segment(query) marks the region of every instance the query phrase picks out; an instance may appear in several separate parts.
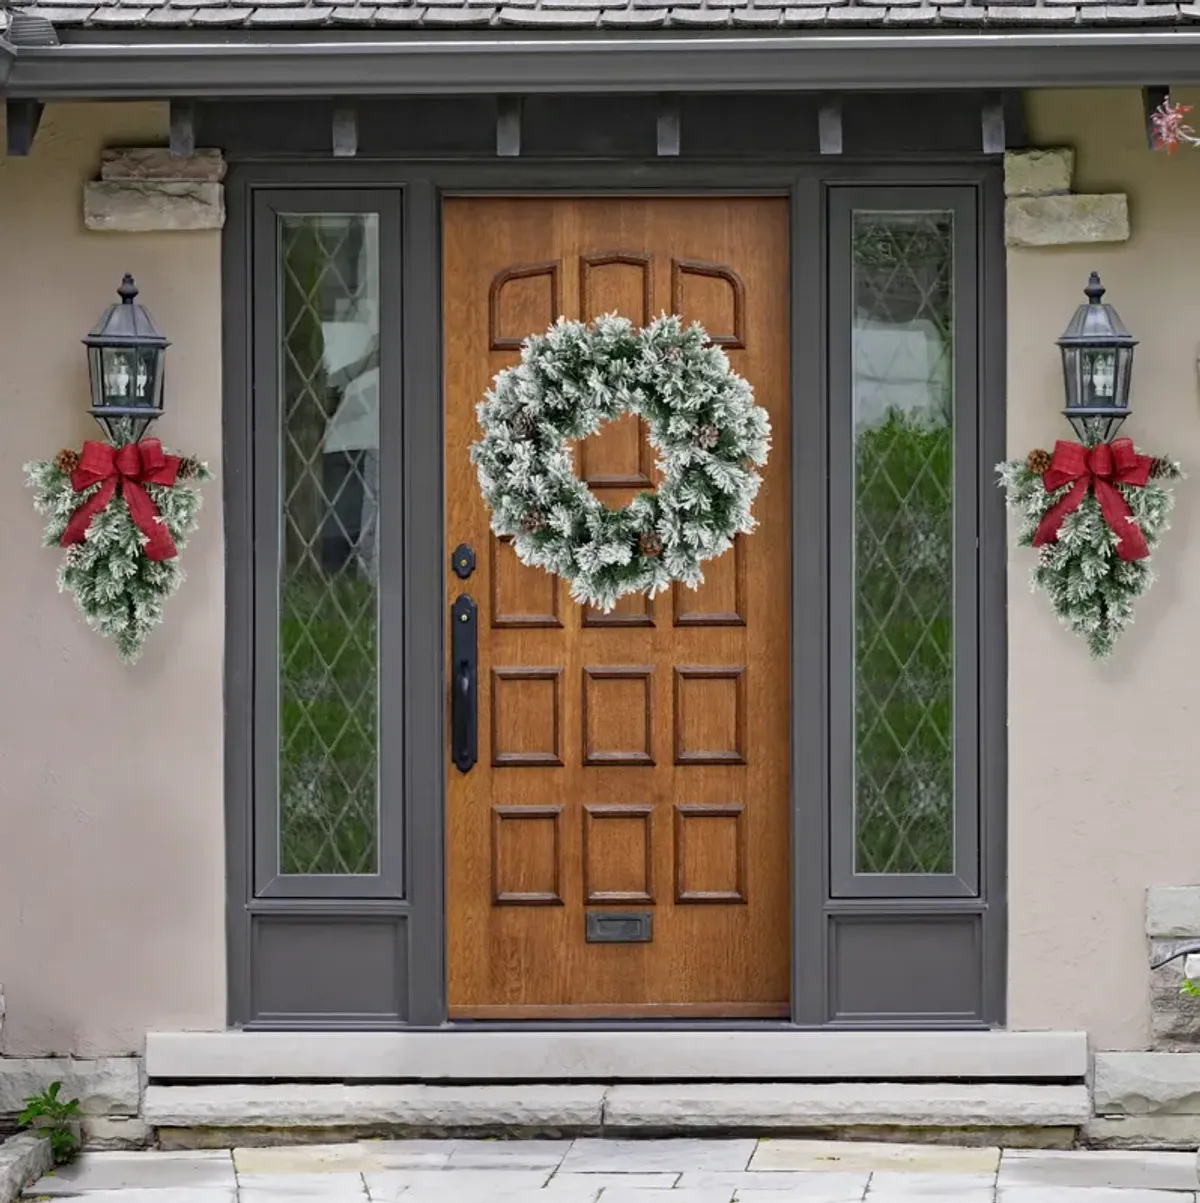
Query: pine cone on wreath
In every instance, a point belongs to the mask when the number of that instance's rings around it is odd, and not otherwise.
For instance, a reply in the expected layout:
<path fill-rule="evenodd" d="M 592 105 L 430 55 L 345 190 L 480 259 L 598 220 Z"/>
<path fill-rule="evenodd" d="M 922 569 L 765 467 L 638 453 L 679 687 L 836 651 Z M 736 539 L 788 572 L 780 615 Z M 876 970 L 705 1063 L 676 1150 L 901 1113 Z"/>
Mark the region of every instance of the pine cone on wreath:
<path fill-rule="evenodd" d="M 545 529 L 547 525 L 546 516 L 539 511 L 530 511 L 523 516 L 521 520 L 521 529 L 526 533 L 537 533 Z"/>
<path fill-rule="evenodd" d="M 536 422 L 532 414 L 528 410 L 524 410 L 516 416 L 513 425 L 514 432 L 520 439 L 529 439 L 536 431 Z"/>
<path fill-rule="evenodd" d="M 1150 477 L 1155 479 L 1170 478 L 1175 475 L 1175 469 L 1173 461 L 1166 457 L 1154 457 L 1152 463 L 1150 471 Z"/>
<path fill-rule="evenodd" d="M 61 472 L 68 475 L 78 467 L 80 460 L 79 453 L 71 449 L 62 449 L 56 454 L 54 461 L 56 468 Z"/>
<path fill-rule="evenodd" d="M 720 438 L 720 432 L 716 426 L 709 424 L 700 428 L 697 437 L 697 443 L 699 447 L 705 450 L 713 450 L 717 445 Z"/>
<path fill-rule="evenodd" d="M 185 480 L 194 478 L 199 476 L 201 468 L 200 461 L 195 457 L 187 456 L 189 457 L 182 457 L 177 472 L 177 478 Z"/>
<path fill-rule="evenodd" d="M 1043 475 L 1051 466 L 1052 458 L 1050 453 L 1042 449 L 1035 449 L 1029 453 L 1026 463 L 1028 470 L 1035 475 Z"/>
<path fill-rule="evenodd" d="M 639 546 L 643 555 L 649 558 L 656 558 L 661 555 L 662 549 L 661 540 L 655 531 L 644 531 L 639 538 Z"/>

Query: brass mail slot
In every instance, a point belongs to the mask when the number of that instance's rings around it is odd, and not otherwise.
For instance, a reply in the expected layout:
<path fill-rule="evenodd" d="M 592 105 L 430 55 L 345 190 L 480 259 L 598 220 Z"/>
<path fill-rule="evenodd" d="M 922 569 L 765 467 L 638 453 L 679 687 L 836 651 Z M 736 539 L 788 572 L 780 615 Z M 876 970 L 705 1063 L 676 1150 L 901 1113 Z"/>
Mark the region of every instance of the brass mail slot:
<path fill-rule="evenodd" d="M 592 943 L 632 943 L 652 941 L 652 912 L 587 912 L 585 923 L 586 941 Z"/>

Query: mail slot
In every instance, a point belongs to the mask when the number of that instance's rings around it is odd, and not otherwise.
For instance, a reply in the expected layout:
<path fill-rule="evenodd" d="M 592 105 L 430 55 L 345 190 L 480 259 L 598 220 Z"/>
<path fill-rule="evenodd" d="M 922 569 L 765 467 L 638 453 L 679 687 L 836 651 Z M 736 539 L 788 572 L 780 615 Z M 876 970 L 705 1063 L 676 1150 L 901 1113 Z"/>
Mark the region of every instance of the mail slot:
<path fill-rule="evenodd" d="M 585 939 L 590 943 L 627 943 L 650 942 L 652 938 L 652 914 L 648 912 L 586 912 Z"/>

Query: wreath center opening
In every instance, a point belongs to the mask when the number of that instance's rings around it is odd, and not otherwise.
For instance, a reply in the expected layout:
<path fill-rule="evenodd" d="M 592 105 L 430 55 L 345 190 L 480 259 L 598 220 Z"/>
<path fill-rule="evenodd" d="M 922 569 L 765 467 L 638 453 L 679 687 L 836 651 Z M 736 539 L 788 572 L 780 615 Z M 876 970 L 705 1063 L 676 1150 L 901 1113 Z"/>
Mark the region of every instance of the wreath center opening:
<path fill-rule="evenodd" d="M 657 493 L 660 474 L 657 467 L 657 459 L 645 421 L 636 414 L 625 413 L 608 420 L 598 430 L 574 443 L 573 450 L 577 473 L 600 503 L 607 509 L 614 511 L 622 509 L 640 492 Z"/>

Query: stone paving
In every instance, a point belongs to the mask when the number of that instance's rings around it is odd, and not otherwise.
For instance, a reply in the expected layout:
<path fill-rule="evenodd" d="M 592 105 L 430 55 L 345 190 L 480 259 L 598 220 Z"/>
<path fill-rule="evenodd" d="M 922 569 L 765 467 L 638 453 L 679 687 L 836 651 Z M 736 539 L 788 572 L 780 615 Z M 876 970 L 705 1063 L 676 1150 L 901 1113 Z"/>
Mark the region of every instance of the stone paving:
<path fill-rule="evenodd" d="M 33 1184 L 25 1199 L 80 1199 L 88 1203 L 411 1203 L 717 1203 L 1199 1203 L 1195 1153 L 1103 1151 L 1038 1151 L 787 1140 L 652 1140 L 580 1139 L 557 1141 L 444 1140 L 368 1141 L 338 1145 L 254 1148 L 202 1152 L 92 1153 Z"/>

